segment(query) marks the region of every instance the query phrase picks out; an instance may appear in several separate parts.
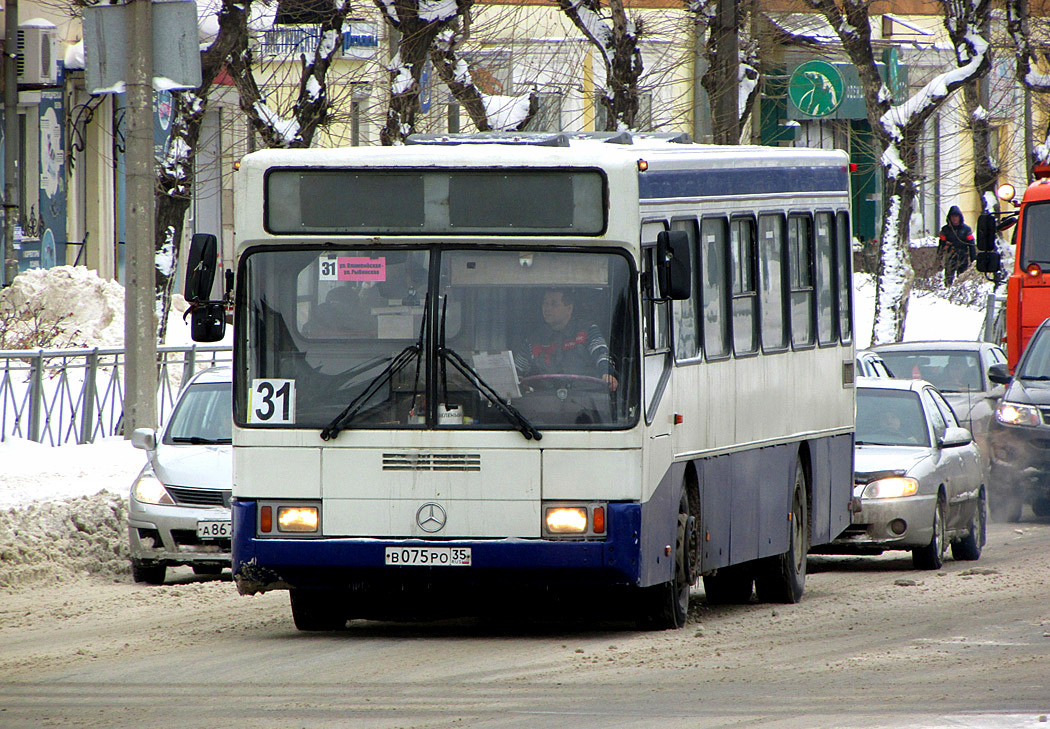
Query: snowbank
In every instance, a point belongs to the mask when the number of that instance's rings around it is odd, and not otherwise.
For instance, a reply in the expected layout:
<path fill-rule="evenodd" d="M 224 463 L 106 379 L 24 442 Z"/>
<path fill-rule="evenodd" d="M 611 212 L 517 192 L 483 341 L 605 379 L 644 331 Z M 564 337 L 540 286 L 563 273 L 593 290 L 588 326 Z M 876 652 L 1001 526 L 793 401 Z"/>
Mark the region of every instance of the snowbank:
<path fill-rule="evenodd" d="M 60 266 L 47 269 L 32 269 L 17 275 L 8 288 L 0 292 L 0 306 L 19 308 L 27 303 L 42 310 L 42 315 L 51 321 L 62 318 L 58 325 L 64 334 L 58 340 L 62 346 L 81 347 L 122 346 L 124 338 L 124 288 L 118 283 L 103 279 L 87 267 Z"/>
<path fill-rule="evenodd" d="M 83 496 L 57 502 L 41 502 L 0 513 L 0 587 L 11 587 L 42 580 L 59 580 L 85 573 L 115 576 L 131 573 L 128 552 L 126 499 L 116 494 L 101 492 L 92 496 Z"/>

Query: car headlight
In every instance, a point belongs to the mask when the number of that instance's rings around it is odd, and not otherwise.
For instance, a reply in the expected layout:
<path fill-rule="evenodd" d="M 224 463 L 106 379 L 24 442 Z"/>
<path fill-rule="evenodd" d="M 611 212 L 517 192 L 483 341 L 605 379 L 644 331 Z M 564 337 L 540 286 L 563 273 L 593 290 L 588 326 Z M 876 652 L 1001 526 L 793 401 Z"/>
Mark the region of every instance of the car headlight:
<path fill-rule="evenodd" d="M 867 484 L 862 493 L 862 498 L 874 499 L 897 498 L 915 495 L 918 490 L 918 482 L 915 478 L 907 477 L 890 477 L 873 481 Z"/>
<path fill-rule="evenodd" d="M 1042 419 L 1038 410 L 1034 406 L 1012 402 L 1002 401 L 996 409 L 996 418 L 999 422 L 1007 425 L 1026 426 L 1037 426 L 1042 424 Z"/>
<path fill-rule="evenodd" d="M 133 495 L 135 499 L 141 503 L 164 505 L 175 505 L 175 502 L 167 491 L 165 487 L 159 480 L 152 471 L 146 471 L 140 475 L 133 488 Z"/>

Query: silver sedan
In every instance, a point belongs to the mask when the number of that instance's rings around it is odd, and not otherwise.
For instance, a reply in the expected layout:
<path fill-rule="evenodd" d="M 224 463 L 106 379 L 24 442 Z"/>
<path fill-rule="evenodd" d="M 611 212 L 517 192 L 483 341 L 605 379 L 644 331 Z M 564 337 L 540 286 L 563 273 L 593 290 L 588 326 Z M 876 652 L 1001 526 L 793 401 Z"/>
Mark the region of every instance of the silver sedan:
<path fill-rule="evenodd" d="M 986 487 L 982 477 L 980 453 L 969 431 L 959 426 L 953 411 L 938 390 L 925 381 L 858 377 L 854 491 L 850 526 L 823 552 L 877 554 L 885 550 L 910 550 L 916 569 L 940 569 L 949 544 L 955 560 L 978 560 L 984 543 L 987 514 Z"/>
<path fill-rule="evenodd" d="M 129 502 L 129 543 L 133 577 L 136 582 L 159 584 L 164 582 L 167 566 L 190 565 L 197 574 L 217 574 L 231 565 L 231 524 L 232 458 L 231 453 L 232 419 L 231 368 L 221 367 L 201 372 L 193 378 L 179 394 L 170 418 L 160 433 L 151 429 L 136 429 L 132 435 L 132 444 L 147 451 L 148 461 L 132 486 Z"/>

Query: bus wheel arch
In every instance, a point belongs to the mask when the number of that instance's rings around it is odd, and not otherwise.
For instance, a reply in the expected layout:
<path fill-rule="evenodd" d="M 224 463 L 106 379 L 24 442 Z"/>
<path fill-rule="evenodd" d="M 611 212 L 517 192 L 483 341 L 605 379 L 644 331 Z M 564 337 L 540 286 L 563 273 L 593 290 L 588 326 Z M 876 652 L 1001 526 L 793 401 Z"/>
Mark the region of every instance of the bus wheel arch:
<path fill-rule="evenodd" d="M 639 589 L 637 596 L 637 621 L 640 628 L 651 630 L 678 629 L 685 625 L 688 611 L 690 587 L 696 581 L 690 576 L 696 568 L 690 562 L 691 548 L 689 544 L 697 530 L 698 521 L 693 514 L 694 497 L 698 494 L 698 488 L 693 488 L 691 497 L 687 476 L 680 491 L 676 520 L 671 579 L 663 583 Z"/>
<path fill-rule="evenodd" d="M 688 500 L 688 514 L 691 519 L 687 522 L 686 539 L 686 544 L 688 567 L 689 572 L 688 579 L 690 585 L 695 584 L 700 577 L 703 539 L 702 532 L 701 507 L 699 479 L 694 462 L 689 462 L 686 467 L 683 479 L 683 489 Z"/>

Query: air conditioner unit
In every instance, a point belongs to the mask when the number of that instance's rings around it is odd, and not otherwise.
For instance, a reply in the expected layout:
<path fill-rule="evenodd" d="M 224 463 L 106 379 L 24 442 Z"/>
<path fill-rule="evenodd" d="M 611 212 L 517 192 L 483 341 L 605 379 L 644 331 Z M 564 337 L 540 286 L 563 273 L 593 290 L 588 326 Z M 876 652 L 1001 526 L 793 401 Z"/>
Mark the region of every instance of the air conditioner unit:
<path fill-rule="evenodd" d="M 58 80 L 58 60 L 56 56 L 56 36 L 57 28 L 49 24 L 49 28 L 36 25 L 22 25 L 18 29 L 17 81 L 21 85 L 55 85 Z"/>

